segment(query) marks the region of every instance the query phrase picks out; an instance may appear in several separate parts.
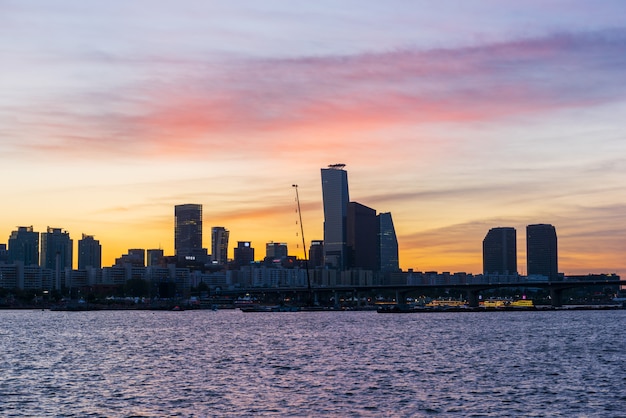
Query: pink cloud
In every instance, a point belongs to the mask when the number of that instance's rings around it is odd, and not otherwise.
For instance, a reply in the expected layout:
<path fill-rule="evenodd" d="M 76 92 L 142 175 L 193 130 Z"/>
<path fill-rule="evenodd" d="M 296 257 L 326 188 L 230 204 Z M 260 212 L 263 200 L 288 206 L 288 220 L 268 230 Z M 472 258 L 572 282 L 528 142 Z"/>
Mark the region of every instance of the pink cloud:
<path fill-rule="evenodd" d="M 166 79 L 155 77 L 144 82 L 125 86 L 123 91 L 100 95 L 102 103 L 85 102 L 88 113 L 76 110 L 81 98 L 65 106 L 59 99 L 56 114 L 49 114 L 40 129 L 46 132 L 49 139 L 46 144 L 27 144 L 31 147 L 52 151 L 56 149 L 94 149 L 98 152 L 119 152 L 119 142 L 141 154 L 188 155 L 203 150 L 213 153 L 237 150 L 257 153 L 272 149 L 295 150 L 305 145 L 312 151 L 327 149 L 329 142 L 351 134 L 402 125 L 495 122 L 514 116 L 590 105 L 624 98 L 626 78 L 618 58 L 626 55 L 626 34 L 618 31 L 593 35 L 564 35 L 481 46 L 472 48 L 423 51 L 406 50 L 339 57 L 251 60 L 189 64 L 171 59 L 155 60 L 154 66 L 175 69 L 174 75 Z M 145 70 L 146 64 L 139 59 L 127 63 L 137 71 Z M 89 92 L 84 100 L 94 96 Z M 107 146 L 115 138 L 114 146 Z"/>

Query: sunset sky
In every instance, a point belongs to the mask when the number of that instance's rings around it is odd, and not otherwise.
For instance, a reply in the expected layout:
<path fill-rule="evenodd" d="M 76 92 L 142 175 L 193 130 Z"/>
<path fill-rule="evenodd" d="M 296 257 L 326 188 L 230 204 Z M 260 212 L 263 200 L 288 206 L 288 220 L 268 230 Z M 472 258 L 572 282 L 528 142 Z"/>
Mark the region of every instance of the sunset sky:
<path fill-rule="evenodd" d="M 83 232 L 101 241 L 105 267 L 130 248 L 160 248 L 173 255 L 175 204 L 196 203 L 204 205 L 204 246 L 210 248 L 210 226 L 224 226 L 231 231 L 229 256 L 237 241 L 251 240 L 258 259 L 265 255 L 265 242 L 288 242 L 290 253 L 302 257 L 293 184 L 298 183 L 306 241 L 324 238 L 320 168 L 335 163 L 347 164 L 351 200 L 394 215 L 402 269 L 482 272 L 482 239 L 491 227 L 510 226 L 517 228 L 518 270 L 526 273 L 525 226 L 534 223 L 554 224 L 559 238 L 559 270 L 567 274 L 626 273 L 626 4 L 623 0 L 429 1 L 410 0 L 256 1 L 168 1 L 0 0 L 0 174 L 2 178 L 0 244 L 19 226 L 32 226 L 41 233 L 49 226 L 68 230 L 76 245 Z"/>

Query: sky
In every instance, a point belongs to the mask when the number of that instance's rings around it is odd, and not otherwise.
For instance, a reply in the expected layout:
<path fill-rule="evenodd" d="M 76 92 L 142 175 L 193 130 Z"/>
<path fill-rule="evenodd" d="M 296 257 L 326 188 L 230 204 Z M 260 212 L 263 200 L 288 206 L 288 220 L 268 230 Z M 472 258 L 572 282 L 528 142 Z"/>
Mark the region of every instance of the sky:
<path fill-rule="evenodd" d="M 567 274 L 626 273 L 626 2 L 621 0 L 433 1 L 410 0 L 256 1 L 151 0 L 91 2 L 79 0 L 0 0 L 0 244 L 20 225 L 44 232 L 48 226 L 68 230 L 76 246 L 83 233 L 95 236 L 103 246 L 103 267 L 131 248 L 163 248 L 166 254 L 174 253 L 174 205 L 189 203 L 203 204 L 204 246 L 210 248 L 210 227 L 223 226 L 230 230 L 230 257 L 237 241 L 251 241 L 259 259 L 265 255 L 265 242 L 287 242 L 290 254 L 303 257 L 293 183 L 298 185 L 306 241 L 324 238 L 320 169 L 334 163 L 346 164 L 351 199 L 382 212 L 391 212 L 398 237 L 401 268 L 421 271 L 482 273 L 482 240 L 491 227 L 508 226 L 517 229 L 518 270 L 526 274 L 525 225 L 545 222 L 556 226 L 559 243 L 559 270 Z"/>

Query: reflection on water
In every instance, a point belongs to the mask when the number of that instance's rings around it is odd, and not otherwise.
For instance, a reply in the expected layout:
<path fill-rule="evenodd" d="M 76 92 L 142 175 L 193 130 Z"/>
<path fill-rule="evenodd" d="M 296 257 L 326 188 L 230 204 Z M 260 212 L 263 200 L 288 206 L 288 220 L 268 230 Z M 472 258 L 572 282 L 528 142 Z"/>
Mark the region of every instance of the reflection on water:
<path fill-rule="evenodd" d="M 289 416 L 618 416 L 626 411 L 626 340 L 623 336 L 626 311 L 447 313 L 384 315 L 368 312 L 244 313 L 237 311 L 106 311 L 88 312 L 0 311 L 0 370 L 0 416 L 248 416 L 252 415 Z"/>

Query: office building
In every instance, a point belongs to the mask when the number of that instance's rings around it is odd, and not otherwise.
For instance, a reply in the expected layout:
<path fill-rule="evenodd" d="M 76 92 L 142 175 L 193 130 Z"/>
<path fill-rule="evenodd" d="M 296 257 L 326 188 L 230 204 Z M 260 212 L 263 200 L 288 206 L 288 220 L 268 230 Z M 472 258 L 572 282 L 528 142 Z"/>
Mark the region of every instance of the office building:
<path fill-rule="evenodd" d="M 288 248 L 286 243 L 280 243 L 270 242 L 266 244 L 266 258 L 280 259 L 288 257 Z"/>
<path fill-rule="evenodd" d="M 238 245 L 234 249 L 234 261 L 239 267 L 250 265 L 254 260 L 254 249 L 251 245 L 251 242 L 247 241 L 238 241 Z"/>
<path fill-rule="evenodd" d="M 345 164 L 335 164 L 321 169 L 321 174 L 323 198 L 324 224 L 323 228 L 324 232 L 324 262 L 326 266 L 343 270 L 347 267 L 347 211 L 349 199 L 347 172 L 343 169 Z"/>
<path fill-rule="evenodd" d="M 39 233 L 34 231 L 32 226 L 27 227 L 21 226 L 16 231 L 12 231 L 8 241 L 7 259 L 9 263 L 22 262 L 26 266 L 38 266 L 40 254 L 39 251 Z"/>
<path fill-rule="evenodd" d="M 205 261 L 207 251 L 202 246 L 202 205 L 198 204 L 184 204 L 175 206 L 175 255 L 180 259 L 199 261 Z"/>
<path fill-rule="evenodd" d="M 488 274 L 511 275 L 517 274 L 517 258 L 516 235 L 516 230 L 511 227 L 497 227 L 489 230 L 483 241 L 483 274 Z"/>
<path fill-rule="evenodd" d="M 549 224 L 535 224 L 533 225 L 528 225 L 526 229 L 527 247 L 527 272 L 528 276 L 542 275 L 546 277 L 550 280 L 554 280 L 558 279 L 558 256 L 557 237 L 555 227 Z"/>
<path fill-rule="evenodd" d="M 8 263 L 8 253 L 7 244 L 0 244 L 0 264 L 5 263 L 5 264 Z"/>
<path fill-rule="evenodd" d="M 227 258 L 228 250 L 229 234 L 229 230 L 221 226 L 216 226 L 212 228 L 211 235 L 211 257 L 213 262 L 217 264 L 226 265 L 228 261 L 228 256 Z"/>
<path fill-rule="evenodd" d="M 396 272 L 400 271 L 399 262 L 399 255 L 398 242 L 391 213 L 385 212 L 378 215 L 378 244 L 379 254 L 378 261 L 380 272 Z"/>
<path fill-rule="evenodd" d="M 309 268 L 322 267 L 324 264 L 323 259 L 324 261 L 323 248 L 323 240 L 312 240 L 309 248 L 308 255 L 308 264 Z"/>
<path fill-rule="evenodd" d="M 149 249 L 145 252 L 147 253 L 146 260 L 146 264 L 148 267 L 153 266 L 158 266 L 160 263 L 161 259 L 163 259 L 164 255 L 164 251 L 161 249 Z"/>
<path fill-rule="evenodd" d="M 128 264 L 134 267 L 145 267 L 145 249 L 129 249 L 127 254 L 124 254 L 120 257 L 115 259 L 115 266 L 123 267 L 124 265 Z"/>
<path fill-rule="evenodd" d="M 101 268 L 102 250 L 100 242 L 90 235 L 82 234 L 82 239 L 78 241 L 78 269 L 81 270 L 86 269 L 90 267 L 95 268 Z"/>
<path fill-rule="evenodd" d="M 347 248 L 347 262 L 346 264 L 348 268 L 378 271 L 378 236 L 379 228 L 377 215 L 375 210 L 357 202 L 349 202 L 347 208 L 346 226 Z"/>

